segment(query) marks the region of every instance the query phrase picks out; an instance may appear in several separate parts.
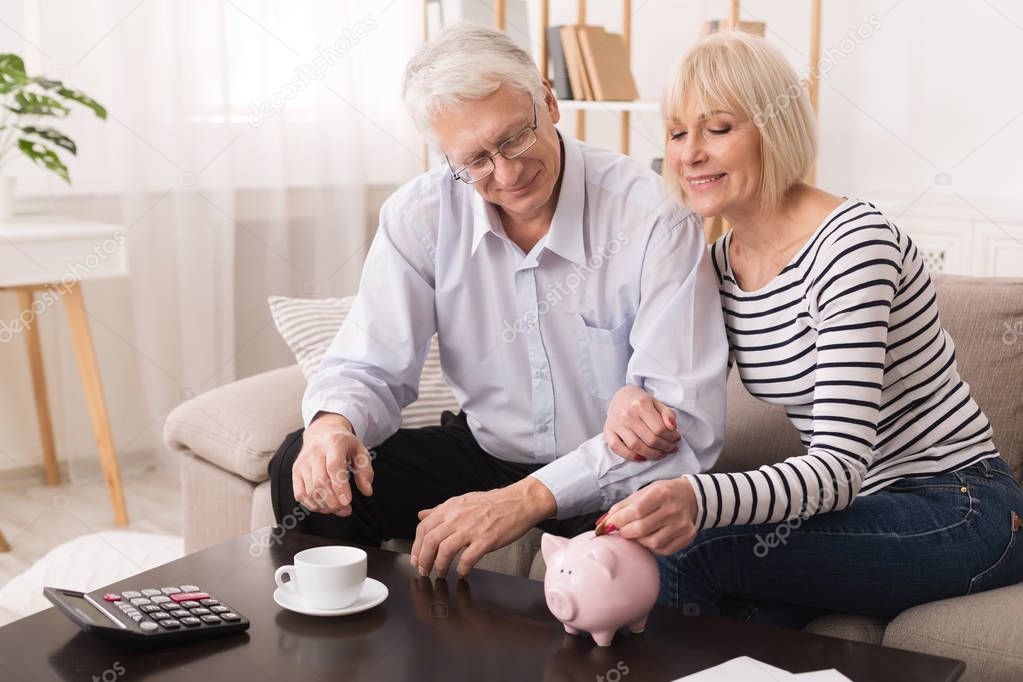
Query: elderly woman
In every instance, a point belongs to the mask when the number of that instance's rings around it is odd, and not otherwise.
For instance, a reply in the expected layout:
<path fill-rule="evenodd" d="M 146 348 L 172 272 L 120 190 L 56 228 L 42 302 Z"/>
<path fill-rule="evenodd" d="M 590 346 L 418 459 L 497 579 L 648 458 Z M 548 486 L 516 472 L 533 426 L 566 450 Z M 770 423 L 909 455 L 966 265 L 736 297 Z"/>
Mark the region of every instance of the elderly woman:
<path fill-rule="evenodd" d="M 662 102 L 668 134 L 664 175 L 673 193 L 705 217 L 722 216 L 732 229 L 711 247 L 732 360 L 746 388 L 758 399 L 784 406 L 806 449 L 782 461 L 739 473 L 699 473 L 653 483 L 611 507 L 605 525 L 661 554 L 661 601 L 694 612 L 730 615 L 798 628 L 826 610 L 890 616 L 916 604 L 1007 585 L 1023 579 L 1023 543 L 1016 532 L 1023 514 L 1023 493 L 994 446 L 990 424 L 957 371 L 953 341 L 941 325 L 931 278 L 913 241 L 869 202 L 830 194 L 803 181 L 815 161 L 815 121 L 805 92 L 783 56 L 762 39 L 735 32 L 703 39 L 679 64 Z M 609 408 L 605 437 L 614 452 L 631 460 L 668 457 L 685 424 L 671 424 L 671 411 L 635 385 L 618 390 Z"/>

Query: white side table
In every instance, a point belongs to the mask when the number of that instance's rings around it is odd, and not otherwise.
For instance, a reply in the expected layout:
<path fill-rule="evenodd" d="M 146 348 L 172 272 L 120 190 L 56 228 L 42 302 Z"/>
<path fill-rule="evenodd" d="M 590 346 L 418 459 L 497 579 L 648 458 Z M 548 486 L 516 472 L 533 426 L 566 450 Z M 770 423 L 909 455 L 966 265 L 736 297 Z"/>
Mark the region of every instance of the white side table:
<path fill-rule="evenodd" d="M 51 306 L 63 301 L 82 383 L 116 524 L 120 526 L 128 523 L 117 457 L 81 287 L 81 280 L 125 277 L 128 273 L 126 241 L 120 226 L 65 217 L 49 216 L 16 216 L 9 222 L 0 224 L 0 291 L 14 291 L 19 298 L 19 316 L 14 321 L 0 320 L 0 342 L 7 342 L 16 335 L 24 334 L 27 344 L 44 461 L 45 480 L 48 485 L 57 485 L 60 479 L 56 456 L 37 321 L 37 316 Z M 8 544 L 0 533 L 0 551 L 4 551 Z"/>

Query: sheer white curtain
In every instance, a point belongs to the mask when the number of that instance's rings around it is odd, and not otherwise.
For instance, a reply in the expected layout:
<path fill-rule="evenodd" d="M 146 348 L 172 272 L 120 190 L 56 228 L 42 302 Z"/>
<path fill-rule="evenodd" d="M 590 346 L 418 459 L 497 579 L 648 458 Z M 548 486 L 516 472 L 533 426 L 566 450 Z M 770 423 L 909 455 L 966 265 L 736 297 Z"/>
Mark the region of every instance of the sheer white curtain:
<path fill-rule="evenodd" d="M 354 293 L 370 234 L 368 189 L 405 180 L 422 169 L 422 144 L 400 106 L 400 71 L 423 34 L 419 0 L 307 2 L 275 0 L 99 0 L 87 3 L 54 0 L 49 2 L 1 2 L 0 50 L 22 53 L 29 71 L 64 80 L 105 104 L 110 118 L 102 124 L 84 110 L 59 123 L 81 149 L 69 165 L 74 185 L 70 190 L 25 162 L 14 165 L 20 199 L 56 212 L 115 221 L 124 226 L 132 276 L 127 283 L 96 284 L 85 288 L 119 449 L 158 448 L 162 417 L 183 399 L 242 376 L 291 362 L 270 321 L 265 301 L 268 294 L 324 296 Z M 84 464 L 96 460 L 70 354 L 64 352 L 50 393 L 57 413 L 58 443 Z M 35 441 L 32 419 L 8 427 L 23 432 L 24 443 Z M 53 331 L 54 345 L 66 347 L 62 331 Z"/>

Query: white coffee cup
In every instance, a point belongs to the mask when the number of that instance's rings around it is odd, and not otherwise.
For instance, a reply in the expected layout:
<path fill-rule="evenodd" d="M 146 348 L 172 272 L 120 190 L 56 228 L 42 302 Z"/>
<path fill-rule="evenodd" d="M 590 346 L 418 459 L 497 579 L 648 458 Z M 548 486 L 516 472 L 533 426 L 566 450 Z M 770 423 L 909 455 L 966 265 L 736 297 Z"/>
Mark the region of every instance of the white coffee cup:
<path fill-rule="evenodd" d="M 367 576 L 367 553 L 362 549 L 345 546 L 322 546 L 301 551 L 294 556 L 294 564 L 279 567 L 275 574 L 275 582 L 280 588 L 301 596 L 310 607 L 322 609 L 340 609 L 351 605 L 357 600 Z M 282 580 L 285 575 L 291 578 L 287 581 Z"/>

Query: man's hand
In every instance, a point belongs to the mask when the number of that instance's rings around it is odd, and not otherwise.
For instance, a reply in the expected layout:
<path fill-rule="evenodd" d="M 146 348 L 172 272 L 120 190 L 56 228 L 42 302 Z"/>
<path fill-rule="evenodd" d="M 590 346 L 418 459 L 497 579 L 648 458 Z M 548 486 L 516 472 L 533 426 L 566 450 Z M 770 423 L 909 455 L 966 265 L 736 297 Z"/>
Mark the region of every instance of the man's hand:
<path fill-rule="evenodd" d="M 611 507 L 605 517 L 605 532 L 619 531 L 622 537 L 635 540 L 656 554 L 667 556 L 676 552 L 691 544 L 697 532 L 695 527 L 698 504 L 689 478 L 681 477 L 656 481 L 632 494 Z"/>
<path fill-rule="evenodd" d="M 435 567 L 438 576 L 446 575 L 453 559 L 460 550 L 466 547 L 457 567 L 458 574 L 465 577 L 474 565 L 488 552 L 511 543 L 540 521 L 555 515 L 557 508 L 555 498 L 543 483 L 531 476 L 507 487 L 483 492 L 474 492 L 452 498 L 436 507 L 419 512 L 420 520 L 411 552 L 411 564 L 418 567 L 421 575 L 428 576 Z"/>
<path fill-rule="evenodd" d="M 292 470 L 294 499 L 309 511 L 347 516 L 351 514 L 352 493 L 349 482 L 349 471 L 353 472 L 358 489 L 366 496 L 372 495 L 373 472 L 370 453 L 356 436 L 349 420 L 340 415 L 331 413 L 320 413 L 303 433 L 303 446 Z"/>
<path fill-rule="evenodd" d="M 659 459 L 678 451 L 677 443 L 680 439 L 674 410 L 635 385 L 626 385 L 615 393 L 609 405 L 604 430 L 605 441 L 610 449 L 621 457 L 634 461 L 645 461 L 649 459 Z"/>

